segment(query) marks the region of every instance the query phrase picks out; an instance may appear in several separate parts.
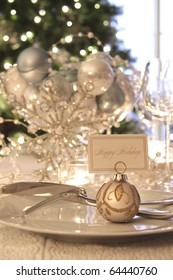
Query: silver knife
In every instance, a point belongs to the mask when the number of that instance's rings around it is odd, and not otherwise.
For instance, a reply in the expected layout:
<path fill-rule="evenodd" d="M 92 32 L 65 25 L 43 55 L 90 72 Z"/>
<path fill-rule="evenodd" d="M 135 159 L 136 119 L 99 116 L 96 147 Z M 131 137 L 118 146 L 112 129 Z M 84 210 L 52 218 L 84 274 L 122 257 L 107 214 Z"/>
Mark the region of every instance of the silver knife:
<path fill-rule="evenodd" d="M 56 193 L 67 192 L 77 187 L 75 186 L 64 184 L 48 182 L 16 182 L 14 183 L 8 184 L 3 186 L 1 189 L 1 193 L 4 194 L 13 194 L 22 195 L 41 196 L 48 197 Z"/>

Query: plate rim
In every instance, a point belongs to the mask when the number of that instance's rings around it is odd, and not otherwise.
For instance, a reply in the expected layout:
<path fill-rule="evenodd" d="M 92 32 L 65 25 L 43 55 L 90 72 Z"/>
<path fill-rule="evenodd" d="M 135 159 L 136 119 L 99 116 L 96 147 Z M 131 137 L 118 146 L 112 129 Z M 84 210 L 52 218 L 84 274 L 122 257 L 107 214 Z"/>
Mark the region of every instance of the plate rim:
<path fill-rule="evenodd" d="M 41 228 L 33 227 L 23 224 L 14 223 L 6 220 L 6 219 L 10 218 L 8 214 L 5 218 L 1 217 L 1 212 L 0 214 L 0 223 L 6 226 L 12 227 L 18 229 L 45 235 L 53 235 L 51 236 L 60 238 L 63 237 L 64 239 L 75 238 L 86 241 L 85 240 L 85 239 L 89 240 L 104 239 L 115 239 L 113 240 L 121 239 L 123 240 L 127 238 L 129 239 L 134 238 L 140 237 L 144 237 L 173 232 L 173 220 L 170 219 L 166 221 L 171 222 L 166 226 L 161 226 L 157 228 L 146 229 L 142 230 L 136 230 L 128 232 L 126 231 L 110 232 L 106 233 L 95 231 L 96 232 L 91 231 L 91 232 L 84 233 L 84 231 L 80 232 L 73 232 L 67 233 L 67 231 L 59 230 L 53 230 L 45 228 L 45 229 Z M 154 190 L 140 189 L 140 191 L 148 192 L 150 191 L 155 192 L 159 194 L 169 195 L 173 195 L 173 192 L 166 192 L 159 190 Z M 5 196 L 0 195 L 0 200 L 7 196 Z M 140 218 L 138 219 L 146 219 L 144 218 L 138 217 Z"/>

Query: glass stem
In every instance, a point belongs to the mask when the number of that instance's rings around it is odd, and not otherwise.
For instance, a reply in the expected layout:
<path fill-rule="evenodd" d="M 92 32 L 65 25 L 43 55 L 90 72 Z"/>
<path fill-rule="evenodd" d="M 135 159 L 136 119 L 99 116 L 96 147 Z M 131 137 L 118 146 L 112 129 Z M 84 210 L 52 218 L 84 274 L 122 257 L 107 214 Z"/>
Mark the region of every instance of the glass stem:
<path fill-rule="evenodd" d="M 169 116 L 168 115 L 165 119 L 165 167 L 166 175 L 168 176 L 170 172 L 170 129 L 171 117 Z"/>

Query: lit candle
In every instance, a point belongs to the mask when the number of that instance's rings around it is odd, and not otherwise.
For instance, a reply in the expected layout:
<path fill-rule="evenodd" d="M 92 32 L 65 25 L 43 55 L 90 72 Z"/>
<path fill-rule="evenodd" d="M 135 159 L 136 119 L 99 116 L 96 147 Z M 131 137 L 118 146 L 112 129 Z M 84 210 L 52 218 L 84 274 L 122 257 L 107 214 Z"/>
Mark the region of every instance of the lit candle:
<path fill-rule="evenodd" d="M 84 162 L 79 161 L 75 161 L 72 163 L 68 165 L 70 166 L 66 166 L 68 167 L 63 169 L 65 170 L 61 172 L 61 177 L 64 183 L 66 184 L 73 185 L 77 186 L 91 183 L 93 181 L 93 177 L 94 175 L 89 173 L 88 171 L 88 167 L 86 163 Z"/>

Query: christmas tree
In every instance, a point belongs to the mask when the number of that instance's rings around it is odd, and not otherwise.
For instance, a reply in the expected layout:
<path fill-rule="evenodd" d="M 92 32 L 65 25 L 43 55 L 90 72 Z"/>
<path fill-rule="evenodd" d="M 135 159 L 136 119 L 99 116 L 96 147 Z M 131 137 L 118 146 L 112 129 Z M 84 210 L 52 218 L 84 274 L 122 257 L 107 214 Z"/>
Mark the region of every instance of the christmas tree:
<path fill-rule="evenodd" d="M 122 9 L 114 5 L 110 4 L 108 0 L 62 0 L 58 1 L 54 0 L 51 1 L 47 0 L 28 0 L 22 1 L 10 0 L 6 1 L 0 0 L 1 9 L 0 16 L 0 55 L 1 59 L 0 64 L 0 70 L 7 69 L 11 64 L 15 63 L 18 56 L 22 50 L 32 45 L 38 45 L 47 50 L 53 43 L 57 42 L 60 38 L 68 36 L 70 34 L 77 34 L 80 32 L 86 34 L 91 31 L 100 39 L 104 46 L 108 46 L 112 55 L 117 53 L 124 58 L 129 57 L 129 51 L 125 50 L 121 51 L 119 47 L 120 43 L 116 37 L 116 16 L 122 13 Z M 78 42 L 74 45 L 70 44 L 67 49 L 74 55 L 83 56 L 93 51 L 93 48 L 99 48 L 95 45 L 95 41 L 89 43 L 86 39 L 82 41 Z M 87 53 L 80 53 L 84 49 Z"/>

